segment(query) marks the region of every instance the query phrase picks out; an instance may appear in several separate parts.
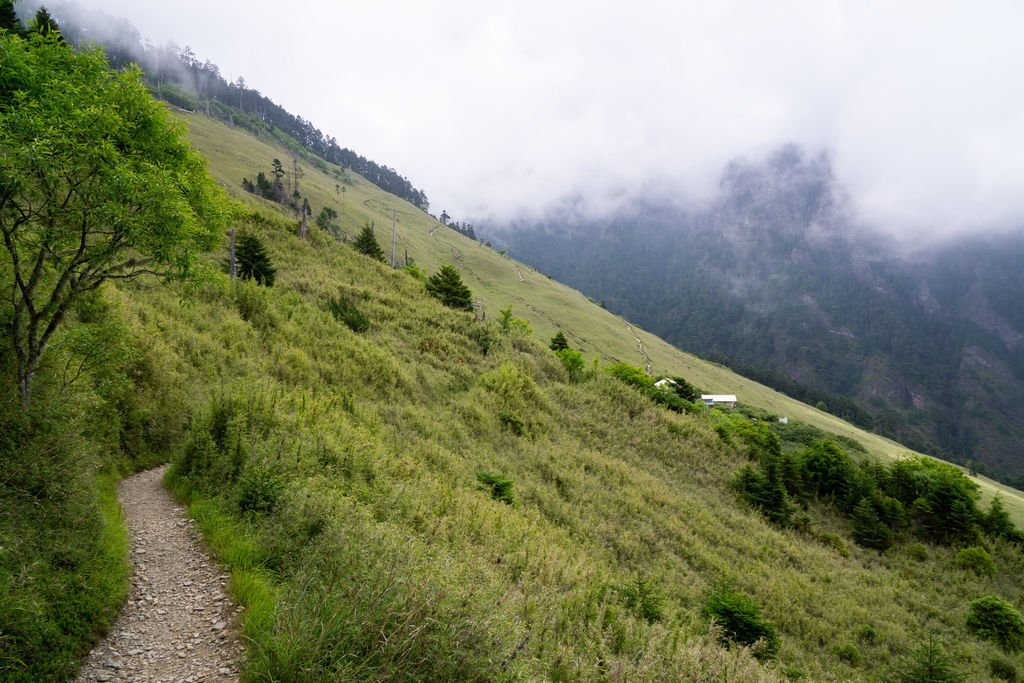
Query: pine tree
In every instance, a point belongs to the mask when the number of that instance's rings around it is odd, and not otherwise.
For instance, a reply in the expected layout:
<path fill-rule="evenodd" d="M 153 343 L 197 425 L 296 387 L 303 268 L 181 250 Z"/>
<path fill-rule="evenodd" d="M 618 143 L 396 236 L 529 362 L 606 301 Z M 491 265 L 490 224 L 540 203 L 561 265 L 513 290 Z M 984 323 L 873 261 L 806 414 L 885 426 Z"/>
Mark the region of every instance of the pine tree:
<path fill-rule="evenodd" d="M 966 675 L 960 672 L 954 667 L 953 660 L 931 636 L 906 658 L 896 670 L 893 680 L 899 683 L 958 683 L 966 679 Z"/>
<path fill-rule="evenodd" d="M 6 30 L 19 35 L 23 32 L 23 28 L 18 18 L 14 8 L 14 4 L 13 0 L 0 0 L 0 30 Z"/>
<path fill-rule="evenodd" d="M 855 507 L 852 514 L 854 527 L 853 532 L 854 540 L 861 546 L 877 550 L 881 552 L 891 547 L 893 540 L 893 531 L 881 521 L 873 505 L 869 499 L 864 496 Z"/>
<path fill-rule="evenodd" d="M 426 285 L 427 291 L 445 305 L 452 308 L 468 310 L 472 309 L 472 292 L 462 281 L 459 273 L 453 266 L 445 265 L 434 275 L 428 278 Z"/>
<path fill-rule="evenodd" d="M 365 225 L 353 243 L 354 248 L 359 252 L 373 259 L 381 262 L 385 262 L 385 256 L 379 244 L 376 239 L 371 225 Z"/>
<path fill-rule="evenodd" d="M 560 329 L 551 340 L 549 346 L 555 352 L 569 348 L 568 340 Z"/>
<path fill-rule="evenodd" d="M 40 7 L 35 16 L 30 29 L 42 35 L 49 35 L 53 33 L 59 34 L 60 30 L 56 21 L 45 7 Z M 58 36 L 61 43 L 64 39 Z"/>
<path fill-rule="evenodd" d="M 276 271 L 262 242 L 254 235 L 247 233 L 243 233 L 237 237 L 235 250 L 238 276 L 243 279 L 254 279 L 258 283 L 269 287 L 274 284 Z"/>

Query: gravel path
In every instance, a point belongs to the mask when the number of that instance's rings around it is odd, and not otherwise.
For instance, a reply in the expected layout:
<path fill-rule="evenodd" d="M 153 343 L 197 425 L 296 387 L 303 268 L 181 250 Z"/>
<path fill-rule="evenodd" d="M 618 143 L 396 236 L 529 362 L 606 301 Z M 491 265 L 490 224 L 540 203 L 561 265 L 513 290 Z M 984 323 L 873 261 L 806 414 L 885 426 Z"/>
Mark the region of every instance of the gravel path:
<path fill-rule="evenodd" d="M 238 680 L 238 664 L 243 650 L 237 638 L 236 620 L 240 609 L 235 607 L 226 594 L 227 576 L 204 551 L 183 507 L 175 503 L 161 483 L 165 468 L 161 467 L 132 476 L 120 483 L 119 496 L 130 533 L 133 573 L 130 595 L 119 618 L 106 638 L 98 644 L 84 663 L 76 680 L 81 683 L 112 681 L 219 683 Z"/>

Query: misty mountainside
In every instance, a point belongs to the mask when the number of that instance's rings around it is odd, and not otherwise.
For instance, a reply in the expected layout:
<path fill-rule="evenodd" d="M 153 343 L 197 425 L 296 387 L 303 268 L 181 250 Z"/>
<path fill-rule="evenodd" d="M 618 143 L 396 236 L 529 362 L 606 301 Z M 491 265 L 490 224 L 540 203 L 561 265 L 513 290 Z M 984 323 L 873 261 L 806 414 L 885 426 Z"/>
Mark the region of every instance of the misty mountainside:
<path fill-rule="evenodd" d="M 1019 486 L 1024 482 L 1024 347 L 1021 343 L 1024 330 L 1024 240 L 1019 236 L 964 238 L 910 253 L 895 241 L 854 225 L 826 155 L 810 156 L 790 145 L 761 163 L 734 162 L 724 171 L 717 200 L 709 206 L 688 211 L 660 202 L 639 203 L 609 218 L 586 221 L 558 211 L 542 221 L 508 226 L 497 232 L 510 254 L 575 287 L 683 349 L 720 362 L 810 403 L 824 402 L 831 412 L 916 448 L 960 462 L 976 461 L 979 468 Z"/>

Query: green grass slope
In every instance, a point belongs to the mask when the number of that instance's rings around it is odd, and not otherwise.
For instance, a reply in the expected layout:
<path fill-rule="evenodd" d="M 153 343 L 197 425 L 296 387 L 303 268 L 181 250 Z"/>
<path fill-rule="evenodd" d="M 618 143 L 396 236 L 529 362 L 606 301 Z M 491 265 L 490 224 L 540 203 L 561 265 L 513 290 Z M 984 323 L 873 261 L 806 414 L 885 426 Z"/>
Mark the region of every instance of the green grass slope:
<path fill-rule="evenodd" d="M 250 680 L 414 679 L 419 680 L 772 680 L 803 675 L 810 679 L 871 680 L 897 666 L 925 635 L 934 633 L 965 671 L 982 678 L 999 649 L 965 633 L 968 601 L 991 591 L 1019 601 L 1024 565 L 1018 548 L 991 542 L 998 574 L 984 578 L 955 568 L 953 549 L 929 547 L 924 562 L 900 548 L 882 555 L 850 545 L 848 556 L 807 534 L 776 528 L 738 502 L 726 484 L 746 456 L 723 443 L 705 417 L 671 414 L 603 373 L 583 384 L 571 384 L 554 355 L 539 341 L 509 336 L 428 299 L 417 279 L 382 266 L 317 232 L 308 243 L 297 239 L 294 222 L 257 214 L 244 225 L 267 243 L 279 272 L 270 290 L 218 276 L 185 301 L 173 291 L 129 286 L 115 296 L 137 338 L 157 340 L 150 360 L 177 389 L 163 400 L 185 404 L 192 415 L 175 463 L 173 483 L 210 530 L 232 528 L 231 538 L 212 539 L 233 568 L 233 588 L 250 603 L 244 626 L 251 643 L 247 675 Z M 782 643 L 777 663 L 759 664 L 744 649 L 718 649 L 702 613 L 707 593 L 722 581 L 749 596 L 778 627 Z M 357 335 L 324 310 L 328 298 L 339 295 L 355 303 L 372 322 L 369 331 Z M 477 474 L 498 473 L 514 483 L 512 504 L 493 498 Z M 849 538 L 849 528 L 823 508 L 817 511 L 819 529 Z M 643 605 L 632 597 L 639 578 L 651 588 Z"/>
<path fill-rule="evenodd" d="M 604 372 L 574 384 L 545 341 L 558 325 L 589 354 L 640 362 L 627 323 L 588 303 L 578 294 L 457 235 L 356 177 L 344 181 L 306 166 L 301 189 L 315 206 L 336 205 L 350 232 L 369 219 L 384 227 L 398 212 L 401 247 L 430 270 L 447 261 L 458 264 L 490 314 L 488 323 L 440 306 L 415 278 L 367 259 L 314 227 L 307 242 L 298 238 L 296 222 L 267 206 L 240 212 L 237 226 L 264 241 L 278 271 L 274 288 L 232 281 L 219 271 L 191 289 L 171 289 L 142 281 L 107 287 L 69 322 L 68 335 L 108 331 L 120 352 L 75 387 L 77 400 L 52 403 L 81 410 L 76 421 L 52 416 L 68 438 L 90 438 L 95 449 L 121 447 L 136 466 L 160 453 L 173 453 L 172 486 L 188 502 L 214 550 L 231 568 L 234 593 L 245 603 L 246 680 L 876 680 L 900 668 L 922 640 L 932 637 L 971 680 L 985 680 L 993 660 L 1021 668 L 1022 659 L 968 633 L 969 602 L 991 592 L 1020 605 L 1024 591 L 1024 560 L 1018 547 L 983 537 L 996 571 L 978 574 L 958 566 L 955 547 L 899 545 L 883 554 L 853 545 L 851 523 L 823 502 L 811 502 L 803 530 L 776 527 L 739 500 L 729 483 L 749 458 L 743 446 L 723 432 L 720 414 L 673 414 Z M 778 658 L 760 661 L 744 647 L 723 648 L 705 613 L 708 597 L 722 586 L 747 596 L 779 630 Z M 219 179 L 232 188 L 284 151 L 197 117 L 191 131 Z M 673 350 L 637 331 L 655 365 L 713 390 L 750 392 L 749 401 L 796 419 L 798 405 Z M 0 664 L 24 673 L 26 647 L 41 655 L 47 634 L 30 617 L 42 608 L 25 600 L 3 603 Z M 18 571 L 16 516 L 6 502 L 0 522 L 0 559 L 4 580 L 36 581 L 43 564 L 75 569 L 77 559 L 59 555 Z M 49 483 L 54 472 L 19 471 L 18 498 L 29 512 L 40 495 L 59 506 L 68 498 Z M 534 338 L 503 333 L 492 318 L 508 302 L 536 326 Z M 369 329 L 356 333 L 330 313 L 330 300 L 341 298 L 368 317 Z M 43 395 L 65 397 L 59 356 L 40 378 Z M 207 258 L 217 272 L 225 248 Z M 7 594 L 39 595 L 14 585 Z"/>
<path fill-rule="evenodd" d="M 379 241 L 389 255 L 393 212 L 397 219 L 396 252 L 400 261 L 406 253 L 432 274 L 442 264 L 455 264 L 490 318 L 511 304 L 516 315 L 529 321 L 538 339 L 547 340 L 561 328 L 573 346 L 592 356 L 650 367 L 655 374 L 685 376 L 692 384 L 713 393 L 734 393 L 745 404 L 859 441 L 872 456 L 888 461 L 907 455 L 911 450 L 893 441 L 864 431 L 840 419 L 741 376 L 724 367 L 685 353 L 592 302 L 579 292 L 442 225 L 412 205 L 385 192 L 355 174 L 326 173 L 308 162 L 300 162 L 305 174 L 300 181 L 301 192 L 309 197 L 315 215 L 324 205 L 339 211 L 342 228 L 351 237 L 367 222 L 374 221 Z M 272 158 L 291 159 L 289 151 L 268 140 L 262 140 L 196 113 L 187 116 L 194 145 L 210 160 L 210 169 L 219 182 L 240 198 L 268 206 L 272 204 L 241 191 L 241 178 L 253 178 L 260 169 L 268 172 Z M 978 477 L 986 501 L 999 492 L 1017 525 L 1024 526 L 1024 493 L 988 479 Z"/>

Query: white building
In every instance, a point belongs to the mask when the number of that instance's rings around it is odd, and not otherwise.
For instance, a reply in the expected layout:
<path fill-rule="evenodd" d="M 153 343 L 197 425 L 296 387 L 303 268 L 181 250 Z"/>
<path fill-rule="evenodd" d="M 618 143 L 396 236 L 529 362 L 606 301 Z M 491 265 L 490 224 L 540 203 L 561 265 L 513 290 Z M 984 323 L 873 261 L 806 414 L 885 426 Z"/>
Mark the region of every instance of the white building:
<path fill-rule="evenodd" d="M 737 399 L 736 395 L 723 395 L 701 394 L 701 400 L 707 407 L 722 407 L 735 408 L 737 403 Z"/>

